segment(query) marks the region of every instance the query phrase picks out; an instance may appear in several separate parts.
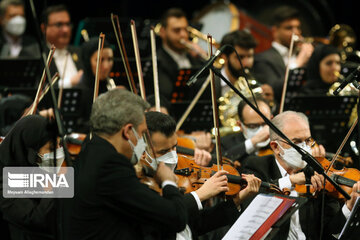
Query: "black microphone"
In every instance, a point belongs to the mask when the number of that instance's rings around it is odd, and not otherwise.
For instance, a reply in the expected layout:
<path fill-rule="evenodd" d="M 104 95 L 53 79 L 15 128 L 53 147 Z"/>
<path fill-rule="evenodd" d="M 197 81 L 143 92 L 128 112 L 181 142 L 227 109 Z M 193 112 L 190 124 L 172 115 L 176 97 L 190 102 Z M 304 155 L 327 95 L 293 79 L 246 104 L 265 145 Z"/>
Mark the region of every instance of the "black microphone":
<path fill-rule="evenodd" d="M 215 53 L 205 64 L 196 74 L 191 77 L 187 83 L 188 86 L 190 86 L 196 82 L 198 77 L 208 68 L 209 68 L 212 63 L 213 65 L 213 63 L 216 59 L 229 45 L 224 45 L 215 52 Z"/>
<path fill-rule="evenodd" d="M 350 73 L 340 85 L 340 86 L 335 89 L 333 93 L 335 96 L 339 94 L 345 86 L 352 82 L 356 82 L 355 86 L 358 87 L 359 85 L 356 78 L 357 78 L 360 71 L 360 66 L 358 66 L 354 71 Z M 354 79 L 355 77 L 355 81 Z"/>

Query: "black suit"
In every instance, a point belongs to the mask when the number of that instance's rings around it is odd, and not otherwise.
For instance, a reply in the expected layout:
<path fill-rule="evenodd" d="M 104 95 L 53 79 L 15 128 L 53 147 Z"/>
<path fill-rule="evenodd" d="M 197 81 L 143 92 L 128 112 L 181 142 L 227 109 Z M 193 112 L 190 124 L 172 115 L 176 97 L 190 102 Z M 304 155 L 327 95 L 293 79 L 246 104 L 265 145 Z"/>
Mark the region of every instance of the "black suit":
<path fill-rule="evenodd" d="M 320 194 L 317 198 L 310 198 L 308 201 L 299 211 L 300 222 L 302 230 L 305 234 L 307 239 L 319 239 L 320 235 L 321 209 L 322 198 Z M 273 155 L 262 157 L 249 157 L 246 162 L 244 168 L 244 173 L 251 173 L 258 177 L 263 181 L 270 182 L 278 185 L 278 179 L 282 177 Z M 331 233 L 340 233 L 341 229 L 344 225 L 346 220 L 342 213 L 340 206 L 336 199 L 325 197 L 324 233 L 325 239 L 332 239 Z M 287 239 L 288 234 L 289 232 L 290 220 L 284 224 L 274 239 Z"/>
<path fill-rule="evenodd" d="M 91 140 L 85 143 L 77 161 L 77 165 L 75 181 L 75 195 L 72 210 L 72 215 L 70 223 L 70 230 L 68 239 L 162 239 L 170 237 L 174 237 L 175 233 L 183 230 L 187 221 L 187 215 L 183 197 L 175 186 L 168 185 L 163 188 L 163 197 L 162 197 L 140 182 L 136 175 L 134 168 L 126 157 L 118 153 L 112 145 L 104 139 L 94 134 Z"/>
<path fill-rule="evenodd" d="M 40 58 L 40 47 L 39 49 L 38 42 L 31 36 L 27 35 L 23 35 L 21 41 L 21 43 L 22 47 L 18 56 L 19 57 L 39 58 Z M 6 43 L 6 39 L 4 38 L 3 33 L 0 33 L 0 51 L 1 53 L 4 46 Z"/>
<path fill-rule="evenodd" d="M 197 204 L 192 194 L 186 194 L 184 198 L 185 200 L 185 205 L 187 206 L 189 218 L 189 222 L 188 223 L 191 230 L 193 239 L 197 239 L 198 236 L 204 234 L 221 227 L 232 224 L 236 221 L 240 214 L 232 200 L 227 201 L 219 203 L 213 207 L 205 208 L 199 212 Z"/>
<path fill-rule="evenodd" d="M 276 101 L 280 103 L 281 96 L 285 75 L 286 67 L 283 59 L 279 52 L 275 48 L 271 47 L 271 48 L 261 53 L 256 54 L 254 60 L 253 73 L 256 79 L 260 82 L 269 84 L 273 88 Z"/>
<path fill-rule="evenodd" d="M 221 145 L 222 155 L 234 161 L 236 160 L 240 162 L 241 162 L 248 156 L 249 156 L 246 151 L 245 142 L 246 140 L 243 134 L 241 132 L 239 133 L 235 133 L 225 136 L 221 138 Z"/>
<path fill-rule="evenodd" d="M 175 83 L 177 79 L 179 71 L 178 65 L 172 57 L 165 51 L 163 47 L 157 49 L 158 70 L 159 88 L 160 94 L 170 101 L 172 98 L 172 94 L 175 88 Z M 185 92 L 186 96 L 184 98 L 187 100 L 191 100 L 197 93 L 201 87 L 202 83 L 206 80 L 207 75 L 203 74 L 193 86 L 189 87 L 185 86 Z M 149 92 L 149 95 L 154 92 L 153 89 L 153 79 L 152 68 L 149 68 L 149 71 L 143 74 L 146 75 L 146 81 L 145 81 L 147 92 Z M 187 57 L 189 60 L 193 69 L 195 70 L 200 69 L 204 62 L 199 59 L 194 58 L 187 53 Z M 210 95 L 211 97 L 210 83 L 209 85 L 203 94 L 201 99 L 205 100 L 211 100 Z M 215 79 L 215 84 L 217 98 L 221 96 L 221 88 L 219 79 Z M 195 72 L 191 73 L 195 75 Z"/>

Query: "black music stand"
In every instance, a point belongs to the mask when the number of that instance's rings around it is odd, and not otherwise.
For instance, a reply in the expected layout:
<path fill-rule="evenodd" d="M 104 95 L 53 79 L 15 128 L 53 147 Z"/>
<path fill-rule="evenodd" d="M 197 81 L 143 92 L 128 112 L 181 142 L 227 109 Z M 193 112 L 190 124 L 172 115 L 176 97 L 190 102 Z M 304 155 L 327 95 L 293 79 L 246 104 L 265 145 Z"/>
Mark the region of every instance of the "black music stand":
<path fill-rule="evenodd" d="M 5 89 L 9 87 L 34 87 L 36 82 L 40 78 L 42 66 L 40 59 L 36 58 L 17 58 L 13 59 L 9 58 L 2 58 L 0 61 L 0 89 Z"/>
<path fill-rule="evenodd" d="M 213 127 L 213 122 L 212 101 L 207 101 L 199 100 L 194 107 L 184 122 L 181 128 L 183 130 L 187 133 L 194 131 L 200 130 L 204 130 L 209 132 Z M 174 112 L 175 116 L 174 117 L 176 121 L 179 121 L 183 114 L 186 110 L 190 103 L 190 101 L 185 101 L 179 102 L 172 103 L 172 109 L 177 109 Z"/>
<path fill-rule="evenodd" d="M 355 240 L 359 239 L 360 231 L 360 208 L 359 206 L 360 202 L 360 198 L 358 198 L 355 203 L 350 215 L 344 226 L 340 235 L 338 239 L 341 240 Z"/>
<path fill-rule="evenodd" d="M 299 89 L 301 89 L 304 85 L 306 80 L 305 75 L 306 73 L 305 68 L 297 68 L 289 71 L 289 74 L 286 94 L 285 101 L 285 106 L 289 103 L 292 98 L 298 96 L 299 94 Z"/>
<path fill-rule="evenodd" d="M 347 131 L 349 129 L 348 124 L 351 113 L 357 101 L 357 96 L 297 96 L 292 98 L 290 102 L 285 105 L 285 110 L 290 110 L 304 113 L 309 119 L 312 135 L 317 142 L 324 145 L 329 152 L 336 152 L 336 151 Z"/>
<path fill-rule="evenodd" d="M 190 96 L 189 95 L 190 89 L 186 84 L 190 77 L 197 71 L 192 69 L 180 69 L 178 72 L 177 77 L 178 78 L 174 79 L 174 85 L 172 94 L 171 98 L 171 102 L 180 102 L 185 100 L 189 100 Z"/>

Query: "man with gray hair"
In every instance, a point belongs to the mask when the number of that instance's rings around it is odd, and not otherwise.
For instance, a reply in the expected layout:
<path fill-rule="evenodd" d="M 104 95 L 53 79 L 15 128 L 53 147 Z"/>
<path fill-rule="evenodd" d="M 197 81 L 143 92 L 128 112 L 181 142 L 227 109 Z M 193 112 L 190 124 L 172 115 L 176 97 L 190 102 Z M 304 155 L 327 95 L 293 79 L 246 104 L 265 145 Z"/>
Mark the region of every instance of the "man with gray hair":
<path fill-rule="evenodd" d="M 187 220 L 187 213 L 180 193 L 176 184 L 176 177 L 170 168 L 160 163 L 155 174 L 155 178 L 162 187 L 162 197 L 139 181 L 133 166 L 144 152 L 146 145 L 143 137 L 147 131 L 144 110 L 150 106 L 138 96 L 124 89 L 114 89 L 98 97 L 93 105 L 90 120 L 90 126 L 92 133 L 82 146 L 82 150 L 77 161 L 77 174 L 75 180 L 75 193 L 68 237 L 74 239 L 167 239 L 171 236 L 175 237 L 175 233 L 184 230 Z"/>
<path fill-rule="evenodd" d="M 359 196 L 360 182 L 353 185 L 353 191 L 351 194 L 351 199 L 347 201 L 342 208 L 336 199 L 325 196 L 325 201 L 322 197 L 314 198 L 309 198 L 304 207 L 294 213 L 291 218 L 287 223 L 283 224 L 275 239 L 320 239 L 320 235 L 326 239 L 330 239 L 332 234 L 339 233 L 351 211 L 355 202 L 357 196 Z M 244 173 L 252 173 L 263 181 L 267 182 L 271 182 L 277 185 L 282 189 L 286 188 L 291 190 L 290 196 L 299 196 L 294 188 L 295 184 L 300 185 L 305 184 L 305 175 L 303 170 L 308 169 L 307 164 L 296 150 L 289 145 L 272 130 L 270 130 L 270 146 L 275 154 L 263 157 L 251 157 L 247 159 L 244 168 Z M 307 117 L 301 113 L 291 111 L 287 111 L 278 115 L 272 119 L 272 123 L 290 139 L 294 143 L 316 157 L 325 157 L 325 149 L 321 146 L 317 147 L 311 136 L 310 127 Z M 310 179 L 312 187 L 316 191 L 322 190 L 324 183 L 324 177 L 316 172 Z M 326 210 L 324 217 L 321 216 L 321 208 L 323 199 Z M 320 231 L 320 226 L 323 220 L 324 232 Z"/>
<path fill-rule="evenodd" d="M 33 57 L 40 57 L 40 51 L 37 43 L 33 37 L 24 34 L 26 27 L 25 10 L 25 6 L 23 0 L 4 0 L 0 2 L 0 24 L 1 28 L 0 39 L 0 58 Z"/>

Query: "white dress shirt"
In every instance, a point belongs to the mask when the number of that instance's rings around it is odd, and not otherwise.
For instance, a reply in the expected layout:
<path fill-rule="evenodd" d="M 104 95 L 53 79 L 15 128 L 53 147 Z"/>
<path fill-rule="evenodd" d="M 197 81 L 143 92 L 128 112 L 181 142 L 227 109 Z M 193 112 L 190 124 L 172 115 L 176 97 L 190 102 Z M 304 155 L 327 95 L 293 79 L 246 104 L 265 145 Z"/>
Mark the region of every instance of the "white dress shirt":
<path fill-rule="evenodd" d="M 4 53 L 2 53 L 3 56 L 10 57 L 18 57 L 22 48 L 22 38 L 19 38 L 18 41 L 15 41 L 9 36 L 5 33 L 3 35 L 6 41 L 4 45 L 5 50 L 3 49 Z"/>
<path fill-rule="evenodd" d="M 60 80 L 58 81 L 59 85 L 59 87 L 62 83 L 63 80 L 64 82 L 64 88 L 71 88 L 72 86 L 71 82 L 71 78 L 76 75 L 78 71 L 70 53 L 67 49 L 56 49 L 54 55 L 54 60 L 60 76 Z M 66 69 L 64 69 L 65 65 L 66 62 Z"/>
<path fill-rule="evenodd" d="M 277 42 L 272 42 L 272 47 L 274 47 L 280 54 L 285 64 L 286 67 L 289 62 L 289 49 L 286 47 Z M 290 62 L 289 69 L 294 69 L 298 67 L 296 61 L 296 57 L 294 52 L 290 58 Z"/>
<path fill-rule="evenodd" d="M 163 43 L 163 47 L 166 52 L 170 55 L 177 64 L 178 65 L 178 69 L 188 69 L 192 67 L 190 61 L 186 55 L 186 53 L 185 52 L 181 54 L 178 53 L 174 51 L 164 44 Z"/>

